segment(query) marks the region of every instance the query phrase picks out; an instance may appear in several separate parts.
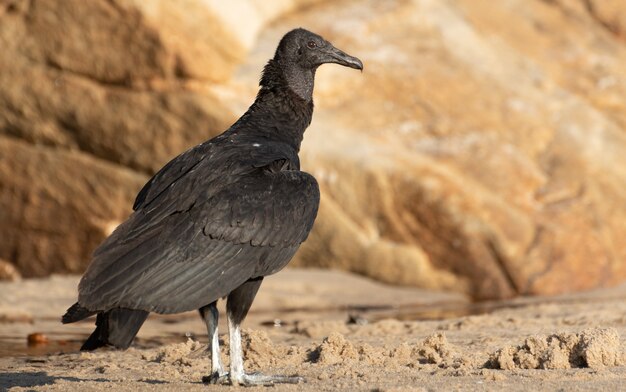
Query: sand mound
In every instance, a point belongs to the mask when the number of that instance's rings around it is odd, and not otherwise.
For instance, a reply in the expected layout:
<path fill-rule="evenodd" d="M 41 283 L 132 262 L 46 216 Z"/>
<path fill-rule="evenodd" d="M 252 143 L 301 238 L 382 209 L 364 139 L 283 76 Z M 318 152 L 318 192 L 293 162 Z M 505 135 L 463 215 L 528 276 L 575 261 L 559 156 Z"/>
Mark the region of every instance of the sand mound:
<path fill-rule="evenodd" d="M 461 356 L 447 340 L 444 334 L 438 333 L 430 336 L 420 343 L 415 344 L 403 343 L 397 346 L 374 347 L 366 343 L 355 344 L 346 339 L 343 335 L 337 332 L 333 332 L 327 337 L 309 354 L 309 361 L 319 365 L 327 365 L 344 364 L 360 362 L 372 365 L 417 367 L 426 364 L 433 364 L 443 368 L 452 368 L 456 369 L 470 364 Z"/>
<path fill-rule="evenodd" d="M 405 343 L 397 347 L 392 348 L 382 347 L 374 347 L 366 343 L 354 344 L 346 339 L 343 335 L 337 332 L 333 332 L 323 340 L 321 344 L 312 351 L 309 356 L 310 361 L 319 365 L 329 365 L 355 363 L 358 362 L 373 365 L 410 365 L 417 362 L 416 356 L 417 348 L 411 346 Z"/>
<path fill-rule="evenodd" d="M 418 353 L 425 359 L 427 363 L 435 364 L 444 366 L 454 359 L 454 354 L 444 334 L 442 333 L 438 333 L 428 337 L 423 343 L 421 348 L 419 348 Z"/>
<path fill-rule="evenodd" d="M 624 361 L 620 349 L 619 335 L 614 328 L 592 328 L 578 334 L 574 333 L 560 333 L 546 336 L 540 335 L 527 338 L 523 345 L 505 347 L 492 354 L 487 367 L 507 370 L 518 369 L 562 369 L 588 367 L 595 369 L 620 365 Z"/>
<path fill-rule="evenodd" d="M 442 369 L 447 369 L 463 374 L 469 370 L 478 367 L 479 360 L 476 354 L 464 354 L 453 345 L 449 343 L 444 333 L 437 333 L 426 338 L 421 344 L 416 347 L 417 359 L 422 364 L 433 364 Z"/>
<path fill-rule="evenodd" d="M 165 364 L 191 366 L 195 365 L 198 360 L 203 361 L 207 354 L 206 349 L 207 346 L 188 338 L 186 342 L 182 343 L 166 345 L 153 352 L 148 352 L 142 355 L 142 359 L 153 362 Z"/>
<path fill-rule="evenodd" d="M 244 330 L 242 333 L 242 346 L 244 358 L 247 366 L 261 369 L 283 364 L 287 362 L 291 361 L 291 356 L 295 353 L 289 348 L 282 345 L 274 345 L 265 331 L 253 330 Z"/>
<path fill-rule="evenodd" d="M 334 332 L 323 340 L 321 344 L 312 352 L 310 357 L 312 362 L 324 365 L 330 365 L 359 359 L 357 348 L 340 333 Z"/>

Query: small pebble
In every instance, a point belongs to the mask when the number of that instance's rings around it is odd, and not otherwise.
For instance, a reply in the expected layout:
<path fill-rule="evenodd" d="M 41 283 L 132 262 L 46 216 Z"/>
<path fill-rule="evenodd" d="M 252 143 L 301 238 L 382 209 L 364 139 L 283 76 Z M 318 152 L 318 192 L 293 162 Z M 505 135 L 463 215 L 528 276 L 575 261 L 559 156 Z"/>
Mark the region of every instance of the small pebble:
<path fill-rule="evenodd" d="M 27 340 L 29 346 L 41 345 L 46 344 L 50 341 L 49 340 L 47 336 L 41 333 L 33 333 L 28 335 Z"/>

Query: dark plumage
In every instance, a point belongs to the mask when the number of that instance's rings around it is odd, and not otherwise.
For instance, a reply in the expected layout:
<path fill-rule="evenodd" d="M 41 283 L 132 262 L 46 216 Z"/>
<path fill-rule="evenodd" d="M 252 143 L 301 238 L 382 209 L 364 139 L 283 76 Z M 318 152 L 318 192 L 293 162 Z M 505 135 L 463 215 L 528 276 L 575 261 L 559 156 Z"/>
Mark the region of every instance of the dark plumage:
<path fill-rule="evenodd" d="M 212 344 L 213 371 L 208 381 L 215 382 L 227 379 L 220 364 L 217 346 L 217 310 L 214 305 L 219 298 L 228 297 L 227 307 L 231 342 L 231 363 L 230 382 L 237 384 L 249 384 L 299 381 L 289 377 L 248 375 L 243 372 L 240 348 L 239 324 L 245 317 L 264 276 L 278 272 L 287 264 L 312 229 L 319 205 L 319 190 L 316 180 L 309 174 L 300 170 L 298 154 L 304 131 L 311 122 L 313 110 L 312 96 L 315 72 L 319 65 L 332 62 L 362 70 L 361 61 L 343 53 L 319 36 L 303 29 L 295 29 L 283 37 L 274 56 L 265 67 L 256 100 L 242 117 L 224 133 L 183 153 L 164 166 L 140 191 L 133 206 L 134 212 L 95 251 L 91 262 L 80 283 L 78 300 L 63 317 L 63 323 L 72 323 L 97 313 L 96 329 L 81 349 L 91 350 L 106 345 L 127 348 L 150 312 L 175 313 L 198 309 L 206 324 Z"/>

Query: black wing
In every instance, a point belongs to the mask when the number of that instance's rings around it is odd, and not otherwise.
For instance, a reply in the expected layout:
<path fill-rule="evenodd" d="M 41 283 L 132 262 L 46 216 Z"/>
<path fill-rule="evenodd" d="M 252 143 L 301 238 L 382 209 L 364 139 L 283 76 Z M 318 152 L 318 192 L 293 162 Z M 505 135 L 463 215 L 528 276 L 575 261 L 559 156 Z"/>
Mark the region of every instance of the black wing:
<path fill-rule="evenodd" d="M 211 152 L 213 145 L 209 143 L 204 143 L 186 151 L 170 161 L 162 168 L 145 184 L 136 197 L 133 207 L 135 211 L 148 204 L 163 193 L 167 191 L 170 186 L 189 174 L 192 170 L 196 169 Z"/>
<path fill-rule="evenodd" d="M 143 198 L 137 211 L 113 233 L 94 254 L 94 259 L 81 281 L 79 289 L 79 304 L 91 310 L 101 310 L 117 307 L 124 307 L 162 313 L 175 313 L 199 308 L 225 295 L 250 278 L 274 273 L 284 267 L 307 236 L 314 222 L 319 204 L 319 188 L 312 175 L 296 170 L 276 171 L 276 167 L 287 168 L 282 158 L 261 167 L 246 166 L 250 172 L 232 177 L 222 178 L 221 185 L 206 193 L 191 192 L 196 195 L 204 195 L 207 199 L 174 195 L 202 184 L 203 163 L 198 164 L 184 176 L 155 192 L 153 198 Z M 182 204 L 171 200 L 183 200 Z"/>

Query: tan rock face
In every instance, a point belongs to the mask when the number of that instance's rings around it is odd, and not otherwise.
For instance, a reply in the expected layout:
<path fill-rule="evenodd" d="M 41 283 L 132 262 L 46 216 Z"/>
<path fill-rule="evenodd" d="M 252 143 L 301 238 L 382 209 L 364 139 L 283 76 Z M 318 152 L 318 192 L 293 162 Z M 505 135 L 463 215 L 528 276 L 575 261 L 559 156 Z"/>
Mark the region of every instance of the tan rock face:
<path fill-rule="evenodd" d="M 200 92 L 184 87 L 182 79 L 174 79 L 174 75 L 187 76 L 175 67 L 192 67 L 178 57 L 185 47 L 164 44 L 161 34 L 137 9 L 114 2 L 100 1 L 87 3 L 80 1 L 35 1 L 31 2 L 16 2 L 14 7 L 7 6 L 1 15 L 0 40 L 4 52 L 0 59 L 0 101 L 2 108 L 0 119 L 0 132 L 34 143 L 66 149 L 79 149 L 102 159 L 114 162 L 140 171 L 153 172 L 178 153 L 218 132 L 230 123 L 232 116 L 209 92 Z M 212 58 L 218 49 L 200 51 L 197 57 Z M 216 61 L 213 69 L 226 74 L 230 71 Z M 231 69 L 235 64 L 233 58 L 228 57 Z"/>
<path fill-rule="evenodd" d="M 244 53 L 243 48 L 226 34 L 198 45 L 189 37 L 198 26 L 181 19 L 174 14 L 150 13 L 136 7 L 129 1 L 101 1 L 87 2 L 71 1 L 0 1 L 0 8 L 0 138 L 0 256 L 14 263 L 24 275 L 29 276 L 68 271 L 79 272 L 85 268 L 92 251 L 129 212 L 134 196 L 148 176 L 178 153 L 218 133 L 230 124 L 233 116 L 210 92 L 191 86 L 190 77 L 215 81 L 226 79 Z M 172 28 L 185 27 L 182 43 L 172 39 Z M 218 19 L 213 24 L 208 17 L 202 20 L 209 26 L 219 26 Z M 191 13 L 189 18 L 208 15 Z M 228 45 L 231 50 L 225 53 L 222 45 Z"/>
<path fill-rule="evenodd" d="M 339 213 L 323 206 L 313 237 L 299 257 L 299 264 L 313 265 L 340 265 L 382 280 L 464 290 L 479 298 L 499 298 L 517 294 L 554 293 L 614 284 L 626 278 L 626 253 L 620 244 L 626 232 L 626 191 L 622 185 L 626 177 L 626 138 L 624 116 L 626 61 L 625 41 L 586 7 L 586 2 L 475 2 L 401 1 L 337 6 L 328 4 L 299 14 L 270 30 L 260 39 L 271 41 L 294 23 L 310 26 L 365 62 L 365 73 L 358 76 L 330 66 L 318 72 L 317 116 L 305 139 L 303 162 L 323 183 L 323 204 L 332 204 Z M 390 244 L 414 251 L 404 259 L 391 255 L 391 250 L 370 258 L 378 244 Z M 332 239 L 356 251 L 341 253 L 325 247 L 320 254 L 314 238 Z M 361 236 L 341 235 L 349 227 Z M 321 15 L 333 13 L 332 21 Z M 395 269 L 403 271 L 398 279 Z"/>
<path fill-rule="evenodd" d="M 18 281 L 21 279 L 21 275 L 15 266 L 7 261 L 0 259 L 0 281 Z"/>
<path fill-rule="evenodd" d="M 624 32 L 626 7 L 614 2 L 584 0 L 564 1 L 411 1 L 319 2 L 315 0 L 283 1 L 271 8 L 249 1 L 221 2 L 186 0 L 184 9 L 163 1 L 120 0 L 84 2 L 83 1 L 0 1 L 0 135 L 0 213 L 11 219 L 0 219 L 0 257 L 16 264 L 24 275 L 83 269 L 92 248 L 106 235 L 104 227 L 128 214 L 131 201 L 145 177 L 180 151 L 225 129 L 254 99 L 259 73 L 283 33 L 296 26 L 308 27 L 365 62 L 364 74 L 329 64 L 319 69 L 316 82 L 316 115 L 302 147 L 303 168 L 317 176 L 322 189 L 322 205 L 315 229 L 297 257 L 296 264 L 347 269 L 387 282 L 467 292 L 477 298 L 501 298 L 518 294 L 557 293 L 614 284 L 626 279 L 626 248 L 621 245 L 626 234 L 626 51 Z M 87 203 L 91 194 L 100 201 L 95 208 Z M 245 22 L 245 28 L 235 29 L 237 19 Z"/>
<path fill-rule="evenodd" d="M 0 136 L 0 226 L 1 250 L 3 258 L 10 260 L 24 276 L 39 276 L 57 272 L 82 272 L 92 251 L 129 213 L 134 197 L 147 178 L 120 166 L 104 162 L 79 152 L 63 151 L 31 145 Z"/>

